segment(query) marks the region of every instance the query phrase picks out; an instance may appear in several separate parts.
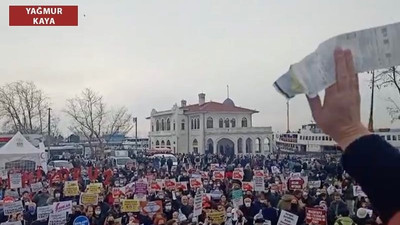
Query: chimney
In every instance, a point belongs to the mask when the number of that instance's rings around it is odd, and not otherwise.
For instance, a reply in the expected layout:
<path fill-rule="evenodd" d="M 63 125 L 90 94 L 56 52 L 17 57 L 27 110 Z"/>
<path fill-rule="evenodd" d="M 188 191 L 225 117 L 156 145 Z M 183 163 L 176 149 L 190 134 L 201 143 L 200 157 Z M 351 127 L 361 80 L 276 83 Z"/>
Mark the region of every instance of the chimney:
<path fill-rule="evenodd" d="M 203 105 L 205 102 L 205 94 L 203 93 L 201 93 L 198 95 L 199 99 L 199 105 Z"/>
<path fill-rule="evenodd" d="M 181 107 L 186 107 L 187 101 L 185 100 L 181 100 Z"/>

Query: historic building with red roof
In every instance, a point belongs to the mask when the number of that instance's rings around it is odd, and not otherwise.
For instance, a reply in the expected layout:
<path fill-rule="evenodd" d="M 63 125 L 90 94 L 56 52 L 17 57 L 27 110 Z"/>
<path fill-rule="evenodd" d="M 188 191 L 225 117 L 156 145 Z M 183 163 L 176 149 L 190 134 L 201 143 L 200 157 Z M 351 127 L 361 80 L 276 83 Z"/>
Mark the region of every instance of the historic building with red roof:
<path fill-rule="evenodd" d="M 179 107 L 176 103 L 170 110 L 158 111 L 153 109 L 149 118 L 151 130 L 149 134 L 150 140 L 150 149 L 163 149 L 168 148 L 177 153 L 183 153 L 196 152 L 202 154 L 209 152 L 211 153 L 234 154 L 263 154 L 270 151 L 273 136 L 272 127 L 253 127 L 252 122 L 252 115 L 258 111 L 242 107 L 236 106 L 233 100 L 229 98 L 222 102 L 206 101 L 204 93 L 200 93 L 198 103 L 188 105 L 186 100 L 182 100 Z"/>

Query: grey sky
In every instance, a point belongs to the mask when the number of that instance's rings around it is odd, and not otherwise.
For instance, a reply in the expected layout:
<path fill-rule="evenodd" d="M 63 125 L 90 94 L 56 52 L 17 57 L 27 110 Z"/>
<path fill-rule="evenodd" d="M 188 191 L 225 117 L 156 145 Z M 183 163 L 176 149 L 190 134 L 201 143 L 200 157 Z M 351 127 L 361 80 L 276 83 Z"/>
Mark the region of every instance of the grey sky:
<path fill-rule="evenodd" d="M 244 0 L 240 1 L 224 0 L 167 0 L 149 0 L 143 1 L 131 0 L 107 1 L 103 0 L 55 1 L 2 0 L 0 4 L 0 84 L 17 80 L 32 80 L 51 97 L 56 114 L 61 114 L 66 99 L 78 94 L 84 87 L 89 87 L 103 94 L 108 104 L 117 106 L 126 105 L 139 119 L 139 135 L 146 135 L 150 124 L 145 119 L 153 108 L 168 109 L 183 98 L 196 104 L 198 92 L 206 92 L 206 100 L 223 101 L 226 97 L 226 84 L 230 85 L 231 98 L 240 106 L 256 109 L 261 113 L 254 115 L 254 126 L 272 126 L 274 130 L 284 131 L 286 126 L 285 109 L 285 99 L 272 88 L 273 81 L 288 69 L 290 64 L 295 63 L 314 50 L 320 42 L 341 33 L 400 21 L 400 0 L 365 0 L 351 1 L 347 0 L 279 1 Z M 8 4 L 79 4 L 79 27 L 8 27 Z M 311 120 L 310 112 L 303 95 L 291 100 L 291 128 L 296 129 Z M 377 127 L 400 127 L 399 123 L 391 124 L 385 108 L 387 104 L 384 99 L 395 92 L 381 91 L 377 94 L 375 110 L 375 123 Z M 362 104 L 363 122 L 368 121 L 369 91 L 365 75 L 361 80 L 363 100 Z M 61 125 L 66 134 L 68 121 L 63 117 Z"/>

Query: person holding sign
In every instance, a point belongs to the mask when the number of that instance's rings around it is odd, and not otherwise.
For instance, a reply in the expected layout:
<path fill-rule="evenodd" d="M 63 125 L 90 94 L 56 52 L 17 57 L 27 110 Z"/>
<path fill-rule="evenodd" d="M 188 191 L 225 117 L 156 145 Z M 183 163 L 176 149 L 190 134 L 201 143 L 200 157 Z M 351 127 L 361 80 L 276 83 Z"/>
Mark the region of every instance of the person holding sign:
<path fill-rule="evenodd" d="M 389 225 L 399 224 L 400 218 L 400 195 L 394 195 L 391 193 L 397 193 L 400 177 L 400 155 L 399 151 L 379 136 L 371 134 L 365 126 L 361 123 L 360 114 L 360 96 L 358 76 L 354 68 L 353 56 L 350 50 L 343 50 L 339 48 L 335 50 L 334 55 L 337 82 L 329 87 L 325 91 L 325 96 L 323 104 L 318 96 L 314 98 L 308 98 L 313 117 L 319 127 L 326 134 L 330 135 L 339 145 L 344 151 L 342 159 L 344 169 L 360 184 L 363 190 L 369 197 L 374 205 L 380 213 L 383 221 Z M 385 179 L 381 179 L 384 173 Z"/>

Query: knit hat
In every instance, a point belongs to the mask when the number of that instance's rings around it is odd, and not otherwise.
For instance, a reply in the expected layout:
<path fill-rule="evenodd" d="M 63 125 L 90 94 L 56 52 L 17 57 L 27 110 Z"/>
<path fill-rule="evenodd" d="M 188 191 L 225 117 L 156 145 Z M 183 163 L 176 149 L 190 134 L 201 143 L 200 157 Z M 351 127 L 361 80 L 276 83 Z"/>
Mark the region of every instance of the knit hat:
<path fill-rule="evenodd" d="M 366 218 L 367 214 L 367 213 L 366 209 L 362 208 L 359 208 L 357 211 L 357 217 L 361 219 L 362 219 Z"/>

